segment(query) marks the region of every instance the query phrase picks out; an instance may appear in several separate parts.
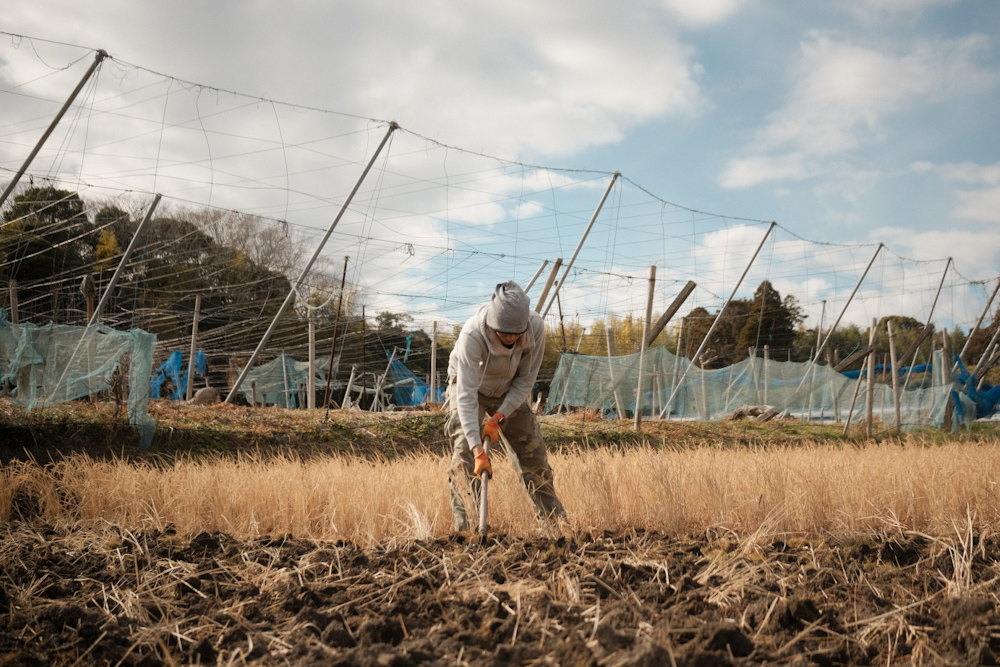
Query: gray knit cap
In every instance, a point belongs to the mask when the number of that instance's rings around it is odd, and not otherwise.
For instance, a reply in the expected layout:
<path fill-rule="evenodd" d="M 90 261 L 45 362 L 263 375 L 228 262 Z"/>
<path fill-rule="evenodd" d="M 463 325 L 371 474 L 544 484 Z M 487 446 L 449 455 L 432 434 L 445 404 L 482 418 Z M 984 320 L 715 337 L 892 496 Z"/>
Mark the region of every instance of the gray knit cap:
<path fill-rule="evenodd" d="M 513 281 L 507 281 L 496 286 L 486 313 L 486 324 L 492 329 L 501 333 L 521 334 L 527 330 L 530 310 L 528 297 L 519 285 Z"/>

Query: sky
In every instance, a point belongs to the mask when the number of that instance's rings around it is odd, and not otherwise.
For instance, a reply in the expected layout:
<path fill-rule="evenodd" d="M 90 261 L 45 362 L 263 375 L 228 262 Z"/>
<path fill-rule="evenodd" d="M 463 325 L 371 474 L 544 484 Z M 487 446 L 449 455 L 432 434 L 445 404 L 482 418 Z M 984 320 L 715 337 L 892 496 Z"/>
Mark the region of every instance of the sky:
<path fill-rule="evenodd" d="M 544 260 L 569 259 L 613 172 L 621 173 L 560 297 L 560 307 L 584 320 L 610 313 L 643 312 L 649 264 L 658 265 L 656 310 L 662 311 L 688 278 L 700 284 L 690 305 L 721 307 L 766 231 L 768 220 L 779 223 L 737 294 L 746 297 L 764 277 L 803 303 L 811 326 L 839 311 L 878 245 L 887 245 L 843 320 L 863 323 L 889 313 L 928 318 L 947 258 L 955 258 L 933 317 L 945 326 L 971 327 L 993 288 L 1000 256 L 1000 2 L 940 0 L 834 0 L 822 3 L 728 0 L 555 1 L 265 2 L 240 1 L 146 3 L 9 0 L 0 29 L 35 41 L 0 34 L 0 181 L 10 176 L 93 55 L 41 40 L 104 49 L 112 56 L 74 121 L 76 130 L 39 156 L 38 173 L 94 187 L 90 192 L 162 192 L 174 201 L 230 208 L 282 219 L 315 242 L 387 128 L 375 120 L 396 120 L 402 127 L 323 254 L 329 268 L 352 255 L 351 277 L 368 288 L 373 307 L 412 311 L 419 320 L 463 320 L 505 275 L 526 283 Z"/>

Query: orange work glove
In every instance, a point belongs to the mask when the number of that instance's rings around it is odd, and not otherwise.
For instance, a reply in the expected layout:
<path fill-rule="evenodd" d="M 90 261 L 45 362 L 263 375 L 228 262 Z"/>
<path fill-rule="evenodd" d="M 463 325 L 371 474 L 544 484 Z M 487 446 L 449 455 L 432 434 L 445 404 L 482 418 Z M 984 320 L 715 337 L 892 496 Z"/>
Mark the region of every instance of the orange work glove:
<path fill-rule="evenodd" d="M 500 423 L 504 418 L 502 413 L 497 412 L 487 421 L 483 429 L 481 438 L 485 441 L 488 437 L 491 443 L 496 443 L 499 439 L 499 429 Z"/>
<path fill-rule="evenodd" d="M 475 456 L 475 462 L 474 477 L 478 479 L 481 477 L 481 473 L 485 471 L 488 475 L 488 479 L 492 479 L 493 474 L 490 459 L 485 449 L 481 454 Z"/>

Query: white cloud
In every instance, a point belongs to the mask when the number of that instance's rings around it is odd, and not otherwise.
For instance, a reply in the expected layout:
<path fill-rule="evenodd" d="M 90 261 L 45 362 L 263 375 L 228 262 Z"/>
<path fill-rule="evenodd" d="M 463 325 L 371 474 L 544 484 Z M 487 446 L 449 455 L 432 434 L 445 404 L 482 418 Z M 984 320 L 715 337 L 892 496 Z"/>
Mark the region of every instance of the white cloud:
<path fill-rule="evenodd" d="M 883 140 L 885 134 L 884 121 L 890 115 L 911 109 L 916 105 L 960 95 L 979 89 L 996 79 L 996 75 L 979 69 L 974 60 L 987 44 L 985 38 L 976 36 L 950 42 L 924 42 L 907 54 L 896 55 L 836 40 L 822 33 L 813 33 L 802 44 L 801 76 L 786 106 L 773 114 L 757 140 L 763 148 L 792 148 L 816 155 L 828 155 L 853 149 L 864 143 Z"/>
<path fill-rule="evenodd" d="M 865 23 L 870 23 L 917 15 L 931 8 L 957 4 L 959 0 L 841 0 L 839 4 L 859 20 Z"/>
<path fill-rule="evenodd" d="M 986 37 L 975 35 L 952 41 L 922 41 L 905 54 L 896 54 L 836 39 L 829 35 L 814 31 L 800 44 L 801 54 L 797 79 L 784 106 L 771 114 L 749 147 L 750 156 L 733 158 L 726 166 L 720 178 L 723 187 L 743 188 L 769 181 L 799 179 L 828 170 L 822 162 L 830 157 L 886 141 L 893 131 L 887 120 L 922 106 L 983 90 L 997 82 L 998 74 L 979 67 L 977 61 L 988 45 Z"/>
<path fill-rule="evenodd" d="M 957 186 L 954 192 L 957 202 L 950 214 L 956 219 L 995 223 L 1000 222 L 1000 163 L 985 165 L 968 162 L 937 165 L 925 162 L 911 164 L 911 171 L 924 174 L 934 172 L 945 182 Z"/>
<path fill-rule="evenodd" d="M 803 156 L 799 154 L 787 154 L 776 156 L 754 156 L 743 158 L 735 158 L 728 163 L 719 179 L 720 185 L 726 188 L 748 188 L 763 182 L 779 180 L 800 180 L 808 178 L 810 174 L 804 163 Z"/>
<path fill-rule="evenodd" d="M 662 0 L 664 4 L 676 18 L 685 24 L 696 27 L 711 25 L 725 20 L 734 15 L 747 4 L 746 0 L 702 0 L 694 2 L 687 0 Z"/>

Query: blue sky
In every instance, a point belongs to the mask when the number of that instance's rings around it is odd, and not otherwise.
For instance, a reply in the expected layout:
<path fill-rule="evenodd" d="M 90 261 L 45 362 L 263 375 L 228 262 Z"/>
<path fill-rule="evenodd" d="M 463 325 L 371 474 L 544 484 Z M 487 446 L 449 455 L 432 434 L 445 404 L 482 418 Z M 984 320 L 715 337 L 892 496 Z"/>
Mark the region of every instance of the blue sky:
<path fill-rule="evenodd" d="M 745 0 L 598 2 L 253 2 L 66 2 L 15 0 L 6 4 L 1 31 L 107 50 L 119 63 L 104 66 L 90 109 L 106 109 L 113 95 L 134 96 L 128 119 L 103 128 L 97 115 L 62 144 L 65 152 L 40 155 L 41 174 L 93 184 L 95 193 L 128 189 L 287 219 L 314 239 L 385 129 L 368 121 L 242 100 L 130 68 L 129 63 L 182 80 L 279 101 L 399 122 L 405 129 L 448 145 L 535 165 L 596 170 L 595 174 L 529 169 L 439 147 L 412 135 L 396 136 L 380 188 L 365 189 L 326 253 L 335 265 L 345 253 L 364 260 L 351 275 L 370 289 L 372 308 L 413 311 L 419 318 L 461 320 L 496 281 L 512 276 L 525 282 L 543 259 L 568 259 L 613 170 L 629 178 L 612 197 L 566 286 L 564 309 L 583 318 L 641 310 L 649 264 L 659 265 L 661 310 L 688 277 L 700 283 L 693 302 L 718 308 L 767 227 L 737 219 L 776 220 L 780 226 L 740 293 L 745 296 L 765 276 L 801 300 L 815 325 L 824 300 L 838 310 L 879 241 L 892 248 L 845 317 L 856 323 L 894 312 L 926 317 L 947 256 L 957 265 L 934 319 L 969 327 L 991 287 L 968 282 L 995 280 L 1000 252 L 1000 42 L 1000 3 L 991 1 L 869 0 L 800 3 Z M 52 71 L 86 55 L 82 51 L 3 36 L 0 40 L 0 104 L 10 110 L 0 131 L 0 168 L 16 169 L 42 119 L 79 77 L 89 57 L 63 72 Z M 267 160 L 248 157 L 251 147 L 278 137 L 282 150 L 266 145 Z M 634 184 L 673 204 L 722 216 L 703 216 L 653 200 Z M 319 154 L 304 151 L 305 142 L 334 135 Z M 111 152 L 102 132 L 129 138 Z M 452 181 L 464 169 L 473 185 L 463 190 Z M 164 129 L 168 119 L 189 131 L 183 136 Z M 146 165 L 123 176 L 127 158 Z M 252 177 L 268 188 L 234 187 Z M 846 246 L 803 245 L 796 237 Z"/>

